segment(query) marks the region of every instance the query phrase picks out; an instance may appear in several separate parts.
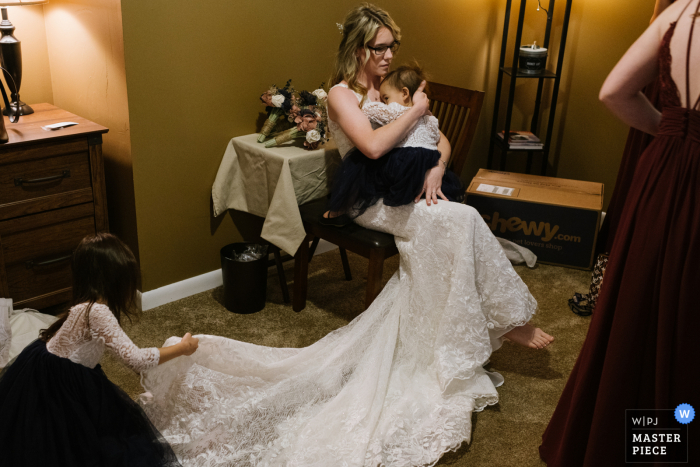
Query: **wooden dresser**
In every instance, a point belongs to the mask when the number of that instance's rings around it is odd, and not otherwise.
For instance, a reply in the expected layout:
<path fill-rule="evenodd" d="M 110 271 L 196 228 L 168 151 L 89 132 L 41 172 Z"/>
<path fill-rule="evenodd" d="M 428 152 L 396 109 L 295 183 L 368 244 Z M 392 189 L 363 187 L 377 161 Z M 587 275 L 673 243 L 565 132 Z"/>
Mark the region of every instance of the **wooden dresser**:
<path fill-rule="evenodd" d="M 70 261 L 71 253 L 85 235 L 109 230 L 108 222 L 102 150 L 102 135 L 109 129 L 49 104 L 32 105 L 36 113 L 21 117 L 18 123 L 13 124 L 4 116 L 10 142 L 0 145 L 0 297 L 13 299 L 13 308 L 32 308 L 39 309 L 71 301 L 71 280 Z M 41 126 L 66 121 L 79 123 L 74 126 L 53 131 L 43 130 Z"/>

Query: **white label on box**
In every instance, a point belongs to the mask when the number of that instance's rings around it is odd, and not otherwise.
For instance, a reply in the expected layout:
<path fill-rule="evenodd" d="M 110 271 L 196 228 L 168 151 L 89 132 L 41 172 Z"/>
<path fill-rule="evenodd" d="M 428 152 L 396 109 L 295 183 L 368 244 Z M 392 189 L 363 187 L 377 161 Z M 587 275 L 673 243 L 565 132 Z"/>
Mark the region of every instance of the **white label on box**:
<path fill-rule="evenodd" d="M 496 186 L 485 184 L 480 184 L 475 191 L 508 196 L 511 196 L 515 188 Z"/>

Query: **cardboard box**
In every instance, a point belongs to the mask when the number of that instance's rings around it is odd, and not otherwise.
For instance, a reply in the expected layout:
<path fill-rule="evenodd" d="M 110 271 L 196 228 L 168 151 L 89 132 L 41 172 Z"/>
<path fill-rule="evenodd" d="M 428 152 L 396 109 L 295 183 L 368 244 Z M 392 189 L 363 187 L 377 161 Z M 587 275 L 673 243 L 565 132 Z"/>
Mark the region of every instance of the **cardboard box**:
<path fill-rule="evenodd" d="M 508 239 L 529 249 L 537 255 L 539 262 L 589 270 L 593 265 L 593 258 L 601 217 L 603 202 L 603 184 L 599 183 L 480 169 L 468 188 L 466 203 L 477 209 L 496 236 Z"/>

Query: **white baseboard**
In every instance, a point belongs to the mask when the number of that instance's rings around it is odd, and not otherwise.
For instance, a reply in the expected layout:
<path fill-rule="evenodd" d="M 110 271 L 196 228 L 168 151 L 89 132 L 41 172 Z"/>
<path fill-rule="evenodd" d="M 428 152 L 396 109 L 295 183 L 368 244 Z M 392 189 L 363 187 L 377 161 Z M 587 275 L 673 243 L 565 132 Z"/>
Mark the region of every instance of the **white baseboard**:
<path fill-rule="evenodd" d="M 221 286 L 223 282 L 221 269 L 210 272 L 168 285 L 143 293 L 141 298 L 142 310 L 148 310 L 180 299 Z"/>
<path fill-rule="evenodd" d="M 146 292 L 141 295 L 141 306 L 144 311 L 202 292 L 221 286 L 223 282 L 221 269 L 210 272 L 152 290 Z M 314 255 L 321 254 L 339 247 L 324 240 L 320 240 Z"/>

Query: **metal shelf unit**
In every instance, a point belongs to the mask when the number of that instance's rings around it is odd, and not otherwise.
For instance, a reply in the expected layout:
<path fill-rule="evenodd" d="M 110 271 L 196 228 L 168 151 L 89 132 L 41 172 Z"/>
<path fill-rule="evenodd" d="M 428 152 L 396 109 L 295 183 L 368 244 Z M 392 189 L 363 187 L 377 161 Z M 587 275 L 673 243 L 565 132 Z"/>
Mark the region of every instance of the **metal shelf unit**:
<path fill-rule="evenodd" d="M 505 67 L 506 51 L 510 21 L 512 0 L 507 0 L 494 109 L 493 119 L 487 164 L 488 168 L 492 168 L 494 152 L 497 147 L 500 152 L 500 170 L 505 170 L 507 156 L 509 152 L 528 152 L 526 171 L 530 174 L 534 152 L 542 154 L 541 174 L 546 176 L 548 158 L 551 142 L 560 81 L 572 1 L 566 0 L 566 6 L 560 42 L 556 72 L 545 70 L 537 74 L 525 73 L 519 71 L 518 65 L 524 19 L 527 0 L 520 0 L 520 7 L 515 42 L 512 67 Z M 530 127 L 530 131 L 534 134 L 538 135 L 538 126 L 544 83 L 546 79 L 553 79 L 552 94 L 549 116 L 543 148 L 538 150 L 524 149 L 510 149 L 506 139 L 502 139 L 498 136 L 499 128 L 504 129 L 504 136 L 509 134 L 511 130 L 512 107 L 514 102 L 516 81 L 521 78 L 538 80 L 534 111 Z M 510 76 L 505 123 L 503 127 L 499 127 L 499 111 L 504 75 Z M 550 36 L 555 0 L 550 0 L 545 33 L 544 47 L 549 50 Z"/>

